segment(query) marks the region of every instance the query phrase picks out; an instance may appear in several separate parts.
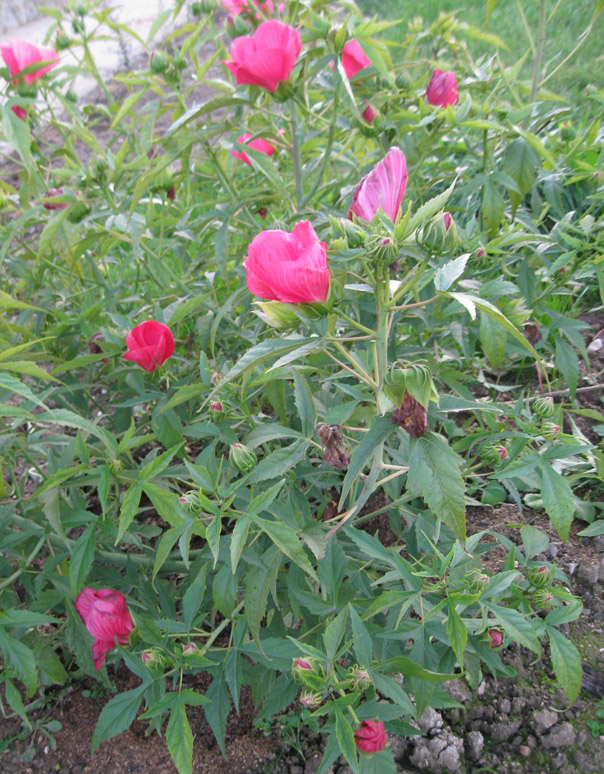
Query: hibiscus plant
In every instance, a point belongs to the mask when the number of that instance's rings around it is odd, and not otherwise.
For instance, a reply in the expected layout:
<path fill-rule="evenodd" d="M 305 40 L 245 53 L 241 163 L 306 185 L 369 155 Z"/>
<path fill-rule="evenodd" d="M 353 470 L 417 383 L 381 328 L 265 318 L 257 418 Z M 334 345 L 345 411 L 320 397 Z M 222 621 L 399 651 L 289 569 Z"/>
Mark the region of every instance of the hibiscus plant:
<path fill-rule="evenodd" d="M 550 537 L 533 523 L 544 512 L 558 538 L 567 539 L 575 512 L 593 521 L 593 504 L 572 491 L 579 479 L 600 480 L 604 457 L 572 421 L 583 341 L 567 304 L 597 299 L 603 285 L 593 248 L 602 242 L 597 119 L 565 139 L 559 107 L 524 82 L 535 70 L 502 70 L 496 57 L 472 63 L 464 34 L 449 15 L 396 47 L 387 45 L 389 22 L 364 19 L 352 1 L 194 2 L 195 15 L 152 52 L 142 69 L 119 75 L 119 89 L 104 82 L 89 51 L 95 35 L 131 34 L 95 3 L 53 14 L 54 50 L 17 41 L 0 49 L 7 71 L 1 133 L 15 148 L 19 174 L 1 182 L 3 349 L 0 365 L 2 425 L 0 640 L 7 705 L 25 718 L 23 697 L 86 673 L 110 689 L 119 659 L 139 679 L 136 686 L 107 700 L 93 737 L 93 748 L 129 727 L 137 713 L 164 737 L 180 774 L 192 771 L 193 738 L 186 706 L 201 706 L 223 752 L 227 716 L 249 688 L 262 725 L 291 706 L 311 714 L 325 741 L 321 773 L 342 753 L 354 772 L 395 771 L 386 732 L 409 734 L 426 707 L 452 703 L 443 685 L 460 675 L 476 688 L 486 674 L 511 677 L 504 650 L 515 643 L 541 656 L 546 642 L 556 677 L 572 703 L 581 688 L 581 656 L 559 627 L 579 617 L 582 605 L 567 591 L 565 574 L 545 557 Z M 100 83 L 93 99 L 75 97 L 73 79 L 87 71 Z M 487 512 L 485 525 L 467 524 L 468 507 Z M 506 501 L 509 524 L 487 514 Z M 194 688 L 197 673 L 209 675 L 205 693 Z"/>

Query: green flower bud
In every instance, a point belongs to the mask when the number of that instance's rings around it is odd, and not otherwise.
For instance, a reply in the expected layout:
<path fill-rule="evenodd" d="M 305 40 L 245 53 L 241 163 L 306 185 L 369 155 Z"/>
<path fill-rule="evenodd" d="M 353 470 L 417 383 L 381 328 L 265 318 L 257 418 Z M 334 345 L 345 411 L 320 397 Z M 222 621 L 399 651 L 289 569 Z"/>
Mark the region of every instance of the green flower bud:
<path fill-rule="evenodd" d="M 166 71 L 170 65 L 171 60 L 169 56 L 163 52 L 154 52 L 151 57 L 150 62 L 150 67 L 152 72 L 158 74 L 162 73 Z"/>
<path fill-rule="evenodd" d="M 303 685 L 307 688 L 314 691 L 318 691 L 322 689 L 324 681 L 323 672 L 321 668 L 313 658 L 305 657 L 293 659 L 292 670 L 294 681 Z"/>
<path fill-rule="evenodd" d="M 481 451 L 481 460 L 488 465 L 495 465 L 501 462 L 507 455 L 507 449 L 501 444 L 490 444 L 483 447 Z"/>
<path fill-rule="evenodd" d="M 66 49 L 70 47 L 71 43 L 71 39 L 61 30 L 56 34 L 54 46 L 57 51 L 61 51 Z"/>
<path fill-rule="evenodd" d="M 560 426 L 552 422 L 547 421 L 542 424 L 541 431 L 544 438 L 551 441 L 555 439 L 558 435 L 560 431 Z"/>
<path fill-rule="evenodd" d="M 152 648 L 142 652 L 141 659 L 147 668 L 152 671 L 163 671 L 167 665 L 167 660 L 162 651 L 156 648 Z"/>
<path fill-rule="evenodd" d="M 197 2 L 193 2 L 191 6 L 191 11 L 193 15 L 200 15 L 203 13 L 208 13 L 212 12 L 215 8 L 215 3 L 211 0 L 198 0 Z"/>
<path fill-rule="evenodd" d="M 262 312 L 256 312 L 266 323 L 276 328 L 288 328 L 294 326 L 300 322 L 300 321 L 294 310 L 293 305 L 277 301 L 268 301 L 266 302 L 256 302 L 256 306 L 260 308 Z"/>
<path fill-rule="evenodd" d="M 320 706 L 322 702 L 322 697 L 321 693 L 314 691 L 310 691 L 306 690 L 308 691 L 304 691 L 300 694 L 299 701 L 302 706 L 310 710 L 314 710 Z"/>
<path fill-rule="evenodd" d="M 97 157 L 94 163 L 93 172 L 94 179 L 101 182 L 105 179 L 106 175 L 106 171 L 108 168 L 108 161 L 103 157 Z"/>
<path fill-rule="evenodd" d="M 0 190 L 0 210 L 4 208 L 8 203 L 8 197 L 6 193 L 2 190 Z"/>
<path fill-rule="evenodd" d="M 71 23 L 72 29 L 75 34 L 81 34 L 85 32 L 85 27 L 84 22 L 80 19 L 74 18 Z"/>
<path fill-rule="evenodd" d="M 550 418 L 554 412 L 554 402 L 552 397 L 547 397 L 543 396 L 535 399 L 532 404 L 532 408 L 535 414 L 544 418 Z"/>
<path fill-rule="evenodd" d="M 480 593 L 485 589 L 486 589 L 489 583 L 489 575 L 477 569 L 475 569 L 465 574 L 464 578 L 464 582 L 468 590 L 472 593 Z"/>
<path fill-rule="evenodd" d="M 364 689 L 372 684 L 371 677 L 367 669 L 358 665 L 355 665 L 349 668 L 347 676 L 353 685 L 353 690 L 359 688 Z"/>
<path fill-rule="evenodd" d="M 67 219 L 72 223 L 78 223 L 91 212 L 91 207 L 87 202 L 80 200 L 70 205 L 68 209 Z"/>
<path fill-rule="evenodd" d="M 363 247 L 365 243 L 366 234 L 362 227 L 354 223 L 350 220 L 346 218 L 338 218 L 338 223 L 347 241 L 348 247 L 353 248 Z"/>
<path fill-rule="evenodd" d="M 401 90 L 406 91 L 410 89 L 412 85 L 412 80 L 408 71 L 404 70 L 399 73 L 396 77 L 396 86 Z"/>
<path fill-rule="evenodd" d="M 71 102 L 75 104 L 76 103 L 78 98 L 76 93 L 71 89 L 68 89 L 68 90 L 65 95 L 66 99 Z"/>
<path fill-rule="evenodd" d="M 540 609 L 547 609 L 551 607 L 553 603 L 553 594 L 549 590 L 545 589 L 537 589 L 533 595 L 532 600 L 533 604 Z"/>
<path fill-rule="evenodd" d="M 257 463 L 257 456 L 251 449 L 244 445 L 239 443 L 233 443 L 230 448 L 229 455 L 229 460 L 233 467 L 237 470 L 244 473 L 252 469 Z"/>
<path fill-rule="evenodd" d="M 551 583 L 552 574 L 546 565 L 540 565 L 542 566 L 529 568 L 527 572 L 527 578 L 534 587 L 538 588 L 543 588 Z"/>
<path fill-rule="evenodd" d="M 173 176 L 170 167 L 166 167 L 157 173 L 153 181 L 151 188 L 152 191 L 169 191 L 173 185 Z"/>
<path fill-rule="evenodd" d="M 449 212 L 445 212 L 436 216 L 424 224 L 417 233 L 416 238 L 417 244 L 429 253 L 438 254 L 450 253 L 455 251 L 459 243 L 459 239 L 455 224 Z"/>

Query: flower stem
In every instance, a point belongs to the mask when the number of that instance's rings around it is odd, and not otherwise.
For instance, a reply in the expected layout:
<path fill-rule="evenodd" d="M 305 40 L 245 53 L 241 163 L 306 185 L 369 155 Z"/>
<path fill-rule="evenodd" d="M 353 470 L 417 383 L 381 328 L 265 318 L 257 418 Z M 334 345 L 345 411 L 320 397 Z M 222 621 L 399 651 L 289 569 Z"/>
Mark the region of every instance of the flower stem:
<path fill-rule="evenodd" d="M 302 169 L 302 164 L 300 144 L 298 129 L 296 105 L 294 99 L 290 99 L 290 116 L 292 136 L 292 151 L 294 164 L 294 168 L 296 192 L 296 209 L 299 210 L 303 207 L 304 198 Z"/>
<path fill-rule="evenodd" d="M 529 102 L 533 103 L 537 97 L 540 84 L 541 60 L 545 35 L 546 15 L 546 0 L 539 0 L 539 12 L 537 36 L 537 44 L 533 64 L 533 70 Z"/>

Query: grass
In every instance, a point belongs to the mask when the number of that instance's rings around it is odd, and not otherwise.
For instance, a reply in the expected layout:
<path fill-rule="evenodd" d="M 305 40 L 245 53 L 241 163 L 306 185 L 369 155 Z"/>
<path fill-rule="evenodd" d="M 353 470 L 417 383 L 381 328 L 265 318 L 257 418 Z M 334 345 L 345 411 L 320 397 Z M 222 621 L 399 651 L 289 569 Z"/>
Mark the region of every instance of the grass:
<path fill-rule="evenodd" d="M 601 90 L 604 85 L 602 74 L 604 27 L 604 13 L 602 11 L 587 39 L 575 55 L 546 84 L 546 88 L 562 95 L 576 105 L 584 101 L 586 88 L 591 84 Z M 414 17 L 421 16 L 428 25 L 438 19 L 439 13 L 455 13 L 458 19 L 483 29 L 486 18 L 486 0 L 424 0 L 420 3 L 397 0 L 383 0 L 379 5 L 383 16 L 390 19 L 401 19 L 402 23 L 388 31 L 389 38 L 402 41 L 407 36 L 407 25 Z M 559 0 L 555 14 L 547 24 L 544 52 L 544 61 L 547 74 L 570 53 L 589 24 L 596 6 L 596 0 Z M 509 47 L 510 51 L 500 50 L 502 62 L 512 65 L 526 53 L 531 44 L 519 7 L 521 6 L 532 37 L 536 39 L 538 12 L 538 0 L 499 0 L 491 16 L 487 30 L 503 39 Z M 469 39 L 468 44 L 473 55 L 492 55 L 495 50 L 493 45 L 480 40 Z M 357 0 L 359 7 L 369 15 L 376 14 L 376 0 Z M 520 76 L 530 81 L 532 66 L 532 54 L 528 55 Z M 547 11 L 550 15 L 556 6 L 555 0 L 547 0 Z"/>

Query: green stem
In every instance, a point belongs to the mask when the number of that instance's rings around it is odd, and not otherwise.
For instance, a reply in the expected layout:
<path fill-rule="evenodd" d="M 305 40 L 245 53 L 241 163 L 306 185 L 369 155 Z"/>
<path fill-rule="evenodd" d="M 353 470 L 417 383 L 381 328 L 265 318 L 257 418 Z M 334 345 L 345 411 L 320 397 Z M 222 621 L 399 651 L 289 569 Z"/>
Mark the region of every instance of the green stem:
<path fill-rule="evenodd" d="M 298 212 L 301 209 L 304 203 L 301 150 L 298 130 L 296 106 L 294 99 L 290 99 L 290 114 L 292 137 L 292 149 L 294 165 L 295 182 L 296 190 L 296 208 Z"/>
<path fill-rule="evenodd" d="M 216 639 L 227 626 L 231 624 L 236 614 L 240 612 L 246 601 L 242 600 L 233 611 L 230 617 L 223 620 L 215 630 L 214 630 L 201 650 L 201 655 L 204 655 Z"/>
<path fill-rule="evenodd" d="M 380 394 L 388 366 L 387 357 L 388 334 L 390 325 L 390 315 L 388 308 L 390 301 L 389 278 L 386 267 L 379 266 L 377 278 L 376 287 L 376 306 L 377 326 L 375 348 L 375 379 L 378 391 L 377 400 L 378 414 L 383 414 L 380 405 Z"/>
<path fill-rule="evenodd" d="M 303 208 L 311 200 L 318 187 L 322 181 L 331 159 L 331 150 L 333 143 L 338 115 L 339 99 L 339 79 L 336 79 L 334 90 L 333 111 L 332 120 L 330 126 L 327 143 L 324 153 L 322 163 L 316 178 L 310 190 L 303 199 L 302 204 Z"/>
<path fill-rule="evenodd" d="M 537 97 L 540 84 L 541 60 L 545 35 L 546 17 L 546 0 L 539 0 L 539 15 L 537 37 L 537 43 L 536 50 L 533 62 L 533 71 L 529 101 L 532 104 Z"/>

